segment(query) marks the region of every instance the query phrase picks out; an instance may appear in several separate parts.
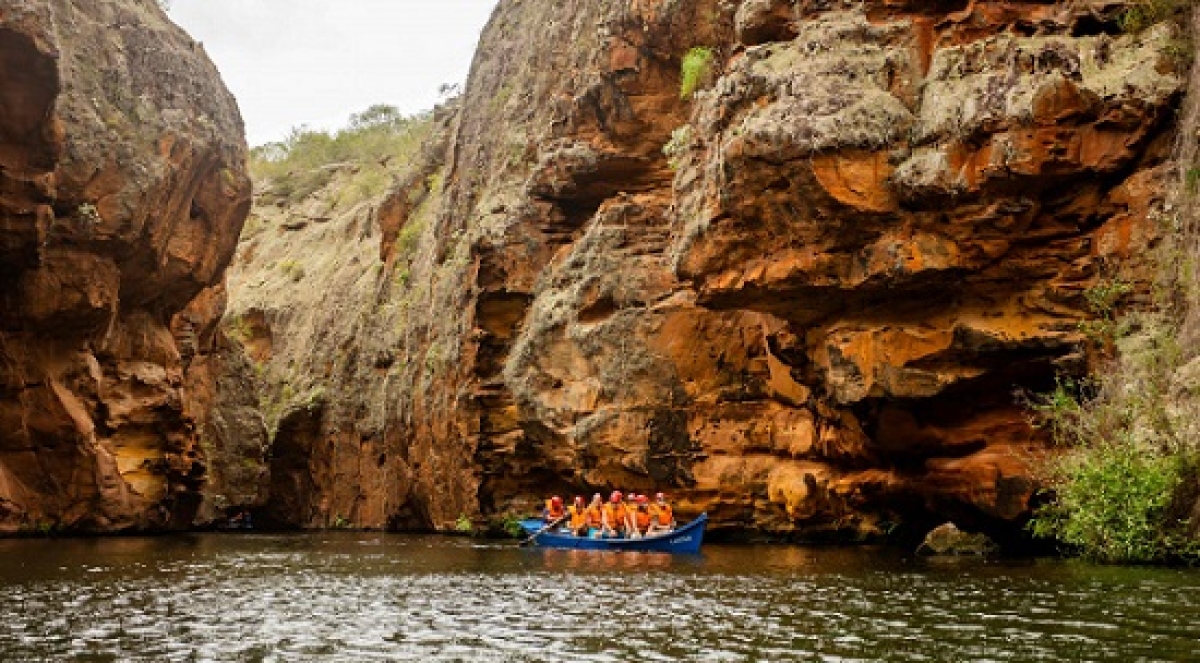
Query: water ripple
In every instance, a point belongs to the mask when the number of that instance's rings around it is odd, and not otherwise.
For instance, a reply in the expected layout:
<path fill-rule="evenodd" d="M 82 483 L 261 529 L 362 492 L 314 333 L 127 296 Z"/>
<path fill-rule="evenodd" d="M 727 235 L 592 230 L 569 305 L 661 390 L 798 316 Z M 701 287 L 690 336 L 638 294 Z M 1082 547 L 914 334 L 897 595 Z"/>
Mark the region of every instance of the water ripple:
<path fill-rule="evenodd" d="M 973 561 L 947 565 L 902 557 L 883 550 L 709 547 L 703 557 L 674 558 L 665 556 L 526 550 L 510 546 L 426 537 L 324 534 L 304 536 L 209 536 L 101 541 L 6 541 L 0 549 L 0 660 L 256 661 L 373 661 L 377 660 L 474 661 L 1160 661 L 1200 660 L 1200 575 L 1193 571 L 1111 569 L 1051 561 L 1010 564 Z"/>

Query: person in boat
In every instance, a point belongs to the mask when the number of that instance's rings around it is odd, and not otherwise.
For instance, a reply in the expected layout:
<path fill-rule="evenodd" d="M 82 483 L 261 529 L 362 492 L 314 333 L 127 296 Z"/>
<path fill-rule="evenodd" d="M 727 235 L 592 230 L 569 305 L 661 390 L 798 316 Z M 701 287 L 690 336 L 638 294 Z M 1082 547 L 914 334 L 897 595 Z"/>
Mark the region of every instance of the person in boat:
<path fill-rule="evenodd" d="M 648 506 L 648 512 L 650 523 L 646 533 L 649 535 L 655 535 L 669 532 L 675 529 L 676 525 L 673 513 L 673 509 L 666 499 L 664 493 L 660 492 L 656 494 L 654 505 Z"/>
<path fill-rule="evenodd" d="M 252 517 L 249 511 L 245 510 L 242 510 L 228 520 L 226 527 L 229 529 L 252 529 Z"/>
<path fill-rule="evenodd" d="M 619 491 L 613 491 L 607 504 L 602 512 L 602 523 L 601 536 L 605 538 L 620 538 L 624 536 L 627 526 L 628 513 L 622 500 L 623 494 Z"/>
<path fill-rule="evenodd" d="M 649 535 L 652 522 L 649 504 L 649 498 L 645 495 L 638 495 L 636 501 L 636 507 L 631 515 L 631 522 L 635 538 Z"/>
<path fill-rule="evenodd" d="M 567 515 L 566 509 L 564 508 L 563 501 L 560 496 L 554 496 L 546 501 L 546 505 L 543 514 L 543 519 L 548 525 L 565 519 Z"/>
<path fill-rule="evenodd" d="M 596 492 L 593 496 L 592 501 L 586 509 L 586 514 L 588 529 L 588 536 L 592 538 L 599 537 L 603 529 L 603 517 L 604 503 L 602 495 Z"/>
<path fill-rule="evenodd" d="M 599 493 L 593 494 L 591 502 L 589 503 L 586 511 L 589 529 L 589 536 L 594 538 L 600 535 L 603 525 L 603 517 L 604 501 L 603 496 Z"/>
<path fill-rule="evenodd" d="M 568 527 L 573 534 L 577 536 L 587 536 L 589 527 L 588 528 L 587 506 L 582 496 L 576 496 L 572 505 L 567 509 L 568 517 Z"/>
<path fill-rule="evenodd" d="M 625 494 L 626 524 L 626 536 L 629 538 L 640 538 L 642 531 L 636 527 L 637 493 L 632 492 Z"/>

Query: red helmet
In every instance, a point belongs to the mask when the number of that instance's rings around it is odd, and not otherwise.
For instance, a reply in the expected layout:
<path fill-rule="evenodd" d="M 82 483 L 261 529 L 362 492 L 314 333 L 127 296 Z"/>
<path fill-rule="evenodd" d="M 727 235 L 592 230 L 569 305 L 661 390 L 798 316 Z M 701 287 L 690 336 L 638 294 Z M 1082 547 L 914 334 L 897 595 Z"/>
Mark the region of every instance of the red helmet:
<path fill-rule="evenodd" d="M 660 501 L 664 501 L 665 497 L 664 493 L 660 492 L 656 494 L 656 500 Z"/>
<path fill-rule="evenodd" d="M 557 506 L 561 506 L 563 502 L 562 501 L 561 497 L 557 496 L 553 496 L 551 500 L 552 505 Z"/>
<path fill-rule="evenodd" d="M 629 501 L 636 501 L 637 497 L 637 495 L 635 492 L 631 492 L 625 496 L 625 499 Z"/>
<path fill-rule="evenodd" d="M 574 503 L 578 505 L 582 505 L 586 503 L 583 496 L 576 496 L 574 499 Z"/>
<path fill-rule="evenodd" d="M 637 498 L 637 502 L 640 504 L 647 504 L 649 500 L 647 496 L 645 495 L 638 495 Z"/>
<path fill-rule="evenodd" d="M 614 503 L 620 502 L 623 496 L 620 491 L 613 491 L 610 497 L 610 501 Z"/>

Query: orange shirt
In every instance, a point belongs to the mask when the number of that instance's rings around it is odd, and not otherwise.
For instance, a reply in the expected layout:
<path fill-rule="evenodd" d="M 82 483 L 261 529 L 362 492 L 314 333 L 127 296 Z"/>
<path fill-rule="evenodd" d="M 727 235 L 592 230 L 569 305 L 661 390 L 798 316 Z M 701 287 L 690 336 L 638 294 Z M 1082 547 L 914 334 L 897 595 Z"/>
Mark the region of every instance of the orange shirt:
<path fill-rule="evenodd" d="M 673 520 L 673 512 L 671 506 L 666 504 L 655 504 L 650 507 L 650 513 L 656 521 L 659 526 L 669 526 Z"/>
<path fill-rule="evenodd" d="M 624 504 L 615 504 L 609 503 L 604 506 L 604 513 L 607 519 L 609 527 L 615 530 L 622 531 L 625 529 L 626 525 L 627 512 Z"/>
<path fill-rule="evenodd" d="M 546 500 L 546 509 L 548 521 L 554 521 L 562 518 L 566 515 L 566 511 L 561 506 L 557 507 L 553 504 L 552 500 Z"/>
<path fill-rule="evenodd" d="M 651 515 L 649 511 L 646 507 L 639 507 L 635 514 L 637 528 L 642 531 L 646 530 L 651 525 Z"/>
<path fill-rule="evenodd" d="M 603 523 L 602 518 L 602 506 L 589 505 L 585 511 L 587 523 L 590 527 L 601 528 Z"/>
<path fill-rule="evenodd" d="M 587 509 L 573 505 L 567 509 L 570 518 L 569 525 L 572 530 L 577 530 L 583 528 L 587 522 Z"/>

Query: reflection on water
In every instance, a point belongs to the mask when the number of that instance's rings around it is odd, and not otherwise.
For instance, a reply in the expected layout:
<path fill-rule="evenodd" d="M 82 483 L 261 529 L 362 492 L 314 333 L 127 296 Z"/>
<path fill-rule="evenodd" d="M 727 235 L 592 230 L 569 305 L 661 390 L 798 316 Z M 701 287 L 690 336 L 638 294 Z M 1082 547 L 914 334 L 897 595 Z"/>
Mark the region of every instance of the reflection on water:
<path fill-rule="evenodd" d="M 0 660 L 267 661 L 325 660 L 640 661 L 1062 661 L 1200 661 L 1200 571 L 1110 568 L 1054 561 L 923 560 L 877 549 L 709 546 L 700 557 L 521 549 L 514 545 L 432 537 L 339 533 L 298 535 L 204 535 L 157 538 L 0 541 Z"/>

